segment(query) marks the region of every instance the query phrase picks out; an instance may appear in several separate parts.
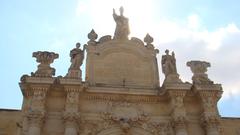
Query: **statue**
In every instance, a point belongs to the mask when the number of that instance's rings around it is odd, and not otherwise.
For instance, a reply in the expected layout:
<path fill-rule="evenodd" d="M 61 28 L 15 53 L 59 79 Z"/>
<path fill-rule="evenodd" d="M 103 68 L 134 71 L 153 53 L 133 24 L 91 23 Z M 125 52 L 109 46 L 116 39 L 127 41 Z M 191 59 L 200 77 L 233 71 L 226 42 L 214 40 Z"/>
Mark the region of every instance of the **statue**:
<path fill-rule="evenodd" d="M 179 78 L 179 76 L 177 72 L 176 65 L 175 53 L 173 51 L 171 55 L 169 55 L 169 50 L 167 50 L 165 51 L 166 55 L 164 55 L 163 54 L 161 63 L 162 65 L 162 71 L 165 75 L 165 79 L 164 82 L 173 83 L 178 83 L 182 82 Z"/>
<path fill-rule="evenodd" d="M 70 52 L 71 61 L 71 65 L 68 71 L 67 77 L 74 78 L 81 78 L 81 73 L 80 66 L 82 65 L 84 57 L 84 52 L 86 48 L 86 46 L 83 47 L 83 50 L 80 49 L 80 45 L 81 47 L 80 43 L 76 43 L 76 48 L 72 49 Z"/>
<path fill-rule="evenodd" d="M 80 43 L 76 43 L 76 48 L 72 49 L 70 52 L 71 61 L 71 65 L 69 69 L 80 69 L 80 67 L 82 64 L 84 57 L 84 53 L 85 47 L 82 51 L 80 48 L 81 44 L 80 46 Z"/>
<path fill-rule="evenodd" d="M 169 50 L 167 50 L 165 51 L 166 55 L 163 55 L 162 58 L 162 70 L 166 77 L 167 76 L 170 74 L 177 74 L 176 63 L 175 55 L 173 51 L 171 56 L 170 54 L 169 56 Z"/>
<path fill-rule="evenodd" d="M 115 13 L 115 9 L 113 9 L 113 17 L 116 23 L 116 27 L 114 35 L 114 39 L 128 39 L 128 35 L 130 34 L 128 20 L 129 19 L 123 16 L 123 11 L 124 11 L 123 7 L 120 7 L 119 12 L 120 10 L 120 15 L 118 15 Z"/>

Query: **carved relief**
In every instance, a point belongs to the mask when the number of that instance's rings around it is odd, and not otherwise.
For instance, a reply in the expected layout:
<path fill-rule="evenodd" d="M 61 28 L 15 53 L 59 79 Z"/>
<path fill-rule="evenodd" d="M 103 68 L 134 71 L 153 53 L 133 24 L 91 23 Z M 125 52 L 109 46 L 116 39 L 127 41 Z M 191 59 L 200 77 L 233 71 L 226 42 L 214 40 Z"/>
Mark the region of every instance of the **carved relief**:
<path fill-rule="evenodd" d="M 78 103 L 78 99 L 79 101 L 78 96 L 78 92 L 75 92 L 71 91 L 67 93 L 67 98 L 66 103 L 69 104 Z"/>

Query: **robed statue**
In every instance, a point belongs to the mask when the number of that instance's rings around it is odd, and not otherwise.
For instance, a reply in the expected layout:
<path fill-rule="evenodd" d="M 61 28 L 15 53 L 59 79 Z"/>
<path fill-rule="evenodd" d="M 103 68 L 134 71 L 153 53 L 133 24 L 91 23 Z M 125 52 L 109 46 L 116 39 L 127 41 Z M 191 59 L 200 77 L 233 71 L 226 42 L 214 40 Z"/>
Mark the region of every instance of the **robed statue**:
<path fill-rule="evenodd" d="M 171 74 L 177 74 L 176 63 L 175 55 L 173 51 L 171 56 L 170 54 L 169 56 L 169 50 L 167 50 L 165 51 L 166 55 L 163 55 L 162 58 L 162 63 L 161 61 L 162 66 L 162 70 L 166 77 L 167 76 Z"/>
<path fill-rule="evenodd" d="M 80 66 L 82 65 L 84 57 L 84 52 L 86 48 L 86 46 L 83 47 L 83 50 L 80 49 L 81 44 L 80 43 L 76 43 L 76 48 L 75 48 L 70 51 L 71 63 L 70 68 L 69 66 L 68 72 L 66 76 L 67 77 L 72 78 L 76 78 L 81 79 L 81 78 L 82 70 L 81 72 Z"/>
<path fill-rule="evenodd" d="M 114 39 L 128 39 L 128 36 L 130 33 L 128 19 L 129 18 L 124 17 L 123 14 L 124 10 L 123 7 L 120 7 L 119 12 L 120 10 L 120 15 L 118 15 L 115 13 L 115 9 L 113 9 L 113 17 L 116 23 L 116 27 L 114 35 Z"/>
<path fill-rule="evenodd" d="M 70 52 L 71 61 L 71 65 L 69 69 L 70 70 L 79 70 L 81 65 L 82 65 L 84 57 L 85 46 L 82 51 L 80 48 L 80 45 L 81 47 L 80 43 L 76 43 L 76 48 L 72 49 Z"/>

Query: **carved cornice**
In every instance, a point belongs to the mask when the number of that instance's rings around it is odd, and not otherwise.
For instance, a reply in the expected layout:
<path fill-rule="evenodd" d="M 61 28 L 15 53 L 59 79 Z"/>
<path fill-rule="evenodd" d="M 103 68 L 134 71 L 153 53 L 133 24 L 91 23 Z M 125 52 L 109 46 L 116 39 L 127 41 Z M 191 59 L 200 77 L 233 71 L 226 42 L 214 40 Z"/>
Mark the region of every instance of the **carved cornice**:
<path fill-rule="evenodd" d="M 64 90 L 67 92 L 82 92 L 84 88 L 82 85 L 64 85 Z"/>
<path fill-rule="evenodd" d="M 40 91 L 47 92 L 50 87 L 50 85 L 48 84 L 31 84 L 29 85 L 31 90 L 34 91 Z"/>

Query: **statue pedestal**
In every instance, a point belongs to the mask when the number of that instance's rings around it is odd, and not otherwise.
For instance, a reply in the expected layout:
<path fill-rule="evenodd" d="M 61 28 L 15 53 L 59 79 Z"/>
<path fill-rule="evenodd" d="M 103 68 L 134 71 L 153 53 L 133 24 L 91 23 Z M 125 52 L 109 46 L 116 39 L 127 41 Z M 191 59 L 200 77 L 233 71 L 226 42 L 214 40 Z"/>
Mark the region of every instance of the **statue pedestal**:
<path fill-rule="evenodd" d="M 180 79 L 178 74 L 170 74 L 166 76 L 164 81 L 164 85 L 166 83 L 174 84 L 175 83 L 182 83 L 181 79 Z"/>
<path fill-rule="evenodd" d="M 81 79 L 82 77 L 81 78 L 82 74 L 82 72 L 79 68 L 78 70 L 70 69 L 67 74 L 66 77 L 69 78 L 76 78 Z"/>

